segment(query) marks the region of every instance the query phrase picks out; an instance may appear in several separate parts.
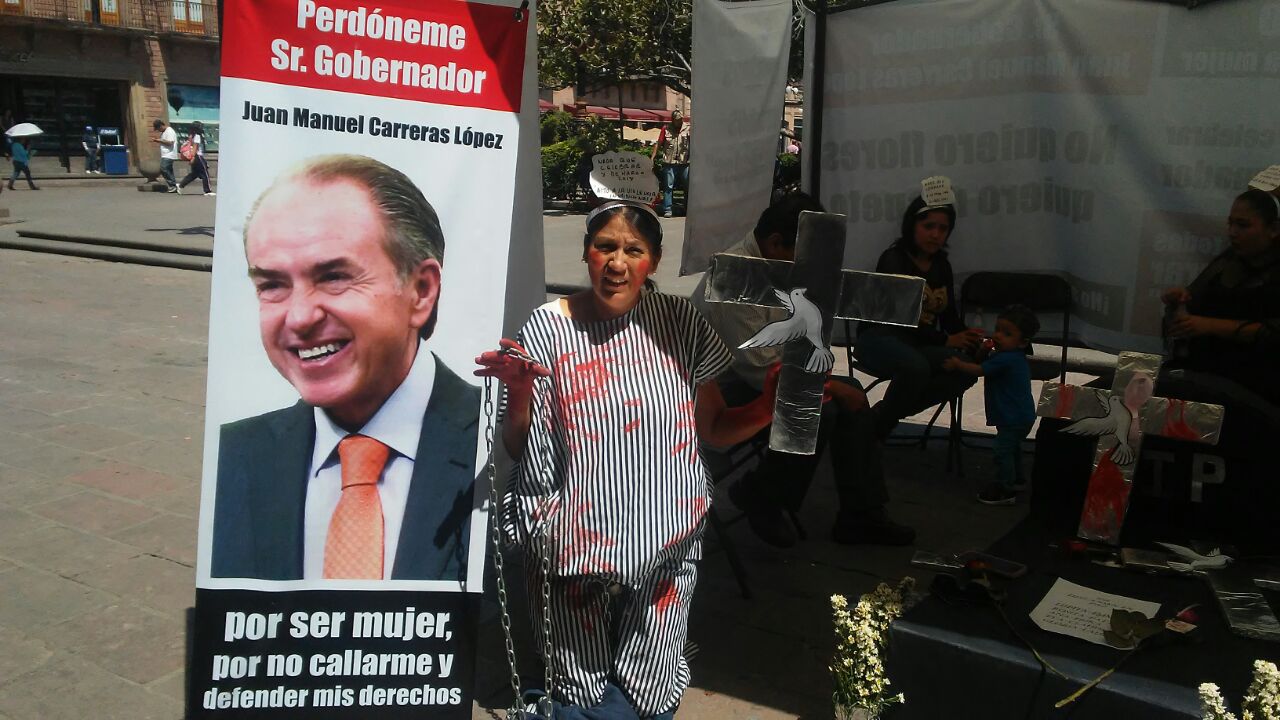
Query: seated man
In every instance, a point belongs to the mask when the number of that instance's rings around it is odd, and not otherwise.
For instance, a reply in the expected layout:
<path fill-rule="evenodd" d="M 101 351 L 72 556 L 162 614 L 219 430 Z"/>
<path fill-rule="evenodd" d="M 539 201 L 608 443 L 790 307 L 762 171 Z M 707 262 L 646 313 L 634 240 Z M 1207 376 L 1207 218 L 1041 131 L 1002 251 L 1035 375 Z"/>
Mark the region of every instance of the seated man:
<path fill-rule="evenodd" d="M 914 530 L 889 520 L 884 509 L 887 499 L 876 432 L 875 413 L 868 407 L 862 389 L 852 379 L 838 378 L 831 384 L 832 400 L 824 405 L 817 454 L 801 455 L 768 451 L 758 467 L 730 490 L 732 499 L 747 513 L 748 521 L 758 536 L 777 547 L 793 546 L 798 536 L 782 509 L 797 511 L 811 482 L 823 447 L 830 447 L 840 509 L 832 534 L 834 541 L 846 544 L 908 545 L 914 541 Z M 724 305 L 705 301 L 705 275 L 690 299 L 735 354 L 731 370 L 720 376 L 721 389 L 729 406 L 746 404 L 761 393 L 766 369 L 781 359 L 782 347 L 735 349 L 762 326 L 785 315 L 783 310 Z M 753 232 L 726 253 L 780 260 L 793 261 L 799 214 L 804 211 L 823 211 L 821 205 L 807 194 L 795 192 L 781 198 L 762 213 Z"/>

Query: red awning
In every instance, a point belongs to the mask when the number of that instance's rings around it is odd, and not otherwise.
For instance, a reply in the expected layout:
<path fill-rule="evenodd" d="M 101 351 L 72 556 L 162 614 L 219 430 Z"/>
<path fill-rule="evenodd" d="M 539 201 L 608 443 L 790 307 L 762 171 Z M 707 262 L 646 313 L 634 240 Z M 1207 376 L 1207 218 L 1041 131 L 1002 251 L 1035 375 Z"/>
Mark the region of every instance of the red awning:
<path fill-rule="evenodd" d="M 635 108 L 622 108 L 622 118 L 628 121 L 651 122 L 661 122 L 661 117 L 654 112 Z M 597 115 L 610 120 L 617 120 L 619 116 L 619 109 L 595 105 L 588 105 L 584 108 L 587 113 Z"/>
<path fill-rule="evenodd" d="M 556 109 L 556 105 L 553 103 L 545 100 L 539 99 L 538 104 L 539 113 L 544 113 Z"/>

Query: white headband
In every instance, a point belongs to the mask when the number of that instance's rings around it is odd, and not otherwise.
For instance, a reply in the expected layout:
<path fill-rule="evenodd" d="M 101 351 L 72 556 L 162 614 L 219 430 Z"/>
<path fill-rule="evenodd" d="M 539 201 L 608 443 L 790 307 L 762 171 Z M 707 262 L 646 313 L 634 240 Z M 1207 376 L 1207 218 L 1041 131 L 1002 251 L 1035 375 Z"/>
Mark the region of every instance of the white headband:
<path fill-rule="evenodd" d="M 607 211 L 620 207 L 628 207 L 640 210 L 645 212 L 654 219 L 658 226 L 659 230 L 659 241 L 661 238 L 661 226 L 656 213 L 652 208 L 645 204 L 627 200 L 616 199 L 607 201 L 590 212 L 586 219 L 586 226 L 589 227 L 594 219 L 599 215 Z"/>

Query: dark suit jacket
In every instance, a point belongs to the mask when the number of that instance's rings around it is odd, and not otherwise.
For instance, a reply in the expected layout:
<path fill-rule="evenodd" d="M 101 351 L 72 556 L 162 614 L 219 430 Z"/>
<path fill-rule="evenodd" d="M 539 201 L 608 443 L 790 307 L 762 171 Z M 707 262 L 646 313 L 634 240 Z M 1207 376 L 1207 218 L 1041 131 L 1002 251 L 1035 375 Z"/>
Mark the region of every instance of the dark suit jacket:
<path fill-rule="evenodd" d="M 301 402 L 293 406 L 222 426 L 218 464 L 211 576 L 283 580 L 303 579 L 305 497 L 315 433 L 313 407 Z M 435 357 L 436 371 L 432 395 L 426 410 L 392 574 L 393 579 L 432 580 L 465 580 L 473 494 L 480 391 L 464 382 Z"/>

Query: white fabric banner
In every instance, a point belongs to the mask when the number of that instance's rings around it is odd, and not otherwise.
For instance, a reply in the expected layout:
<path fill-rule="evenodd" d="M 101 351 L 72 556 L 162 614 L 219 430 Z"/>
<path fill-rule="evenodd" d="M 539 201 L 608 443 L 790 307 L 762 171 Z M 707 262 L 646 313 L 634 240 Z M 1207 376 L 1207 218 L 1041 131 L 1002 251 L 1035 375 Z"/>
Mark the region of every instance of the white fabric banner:
<path fill-rule="evenodd" d="M 828 210 L 849 215 L 846 267 L 868 270 L 899 233 L 902 213 L 928 175 L 949 175 L 956 188 L 959 218 L 949 246 L 958 284 L 965 274 L 981 270 L 1046 271 L 1064 275 L 1074 288 L 1077 321 L 1071 325 L 1090 346 L 1114 349 L 1158 349 L 1161 288 L 1187 284 L 1225 245 L 1225 219 L 1233 199 L 1257 172 L 1280 160 L 1280 4 L 1272 0 L 1235 0 L 1195 8 L 1135 0 L 951 0 L 923 3 L 904 0 L 835 14 L 828 21 L 822 146 L 812 158 L 822 163 L 820 198 Z"/>
<path fill-rule="evenodd" d="M 681 270 L 681 275 L 705 271 L 711 255 L 736 243 L 749 231 L 769 201 L 783 109 L 791 30 L 791 0 L 751 0 L 747 2 L 722 2 L 718 0 L 695 0 L 693 34 L 693 90 L 697 103 L 693 113 L 688 207 Z"/>

